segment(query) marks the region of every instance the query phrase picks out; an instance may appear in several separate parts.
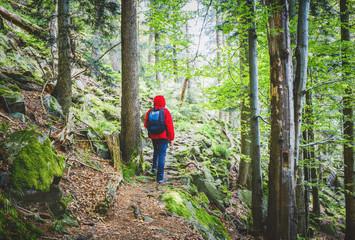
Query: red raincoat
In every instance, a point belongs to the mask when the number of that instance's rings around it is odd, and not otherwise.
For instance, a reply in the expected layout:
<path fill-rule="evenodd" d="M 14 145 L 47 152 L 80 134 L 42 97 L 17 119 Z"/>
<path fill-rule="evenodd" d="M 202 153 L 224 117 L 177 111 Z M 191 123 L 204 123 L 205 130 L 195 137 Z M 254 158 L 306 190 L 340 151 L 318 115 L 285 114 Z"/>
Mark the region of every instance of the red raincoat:
<path fill-rule="evenodd" d="M 173 121 L 170 112 L 169 113 L 168 109 L 163 109 L 164 111 L 165 120 L 165 124 L 167 128 L 168 129 L 159 134 L 149 134 L 149 137 L 152 139 L 167 139 L 169 142 L 174 140 L 174 132 Z M 157 95 L 154 99 L 154 108 L 158 109 L 163 108 L 165 108 L 166 102 L 165 103 L 165 98 L 161 95 Z M 149 113 L 151 110 L 150 108 L 146 114 L 146 115 L 144 123 L 145 128 L 147 128 L 147 121 Z"/>

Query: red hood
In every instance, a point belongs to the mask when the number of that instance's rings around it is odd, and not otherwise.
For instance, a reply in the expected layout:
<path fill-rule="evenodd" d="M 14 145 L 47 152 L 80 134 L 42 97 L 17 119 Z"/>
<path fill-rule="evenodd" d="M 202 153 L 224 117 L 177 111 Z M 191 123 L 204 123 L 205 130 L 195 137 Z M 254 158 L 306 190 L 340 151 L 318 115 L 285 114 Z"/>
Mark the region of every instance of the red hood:
<path fill-rule="evenodd" d="M 164 108 L 166 104 L 165 99 L 162 95 L 157 95 L 154 99 L 154 108 Z"/>

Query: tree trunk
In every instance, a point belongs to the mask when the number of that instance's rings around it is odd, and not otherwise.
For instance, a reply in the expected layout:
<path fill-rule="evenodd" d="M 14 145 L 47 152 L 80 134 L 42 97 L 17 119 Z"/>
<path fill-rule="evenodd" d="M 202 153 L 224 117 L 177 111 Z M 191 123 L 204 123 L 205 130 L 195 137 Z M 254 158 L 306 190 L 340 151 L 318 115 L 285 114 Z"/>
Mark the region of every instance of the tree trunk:
<path fill-rule="evenodd" d="M 270 63 L 271 67 L 270 71 L 271 89 L 271 131 L 269 177 L 268 227 L 267 238 L 275 240 L 281 239 L 286 240 L 293 239 L 297 239 L 297 220 L 295 214 L 295 186 L 294 167 L 295 169 L 294 156 L 295 133 L 294 124 L 294 114 L 293 91 L 291 66 L 292 62 L 290 40 L 288 9 L 288 5 L 286 0 L 267 0 L 267 4 L 271 11 L 273 11 L 269 19 L 269 45 Z"/>
<path fill-rule="evenodd" d="M 122 103 L 121 112 L 121 134 L 120 138 L 122 155 L 124 161 L 134 166 L 140 166 L 142 158 L 141 154 L 142 152 L 141 132 L 140 123 L 140 115 L 138 75 L 137 35 L 137 15 L 136 11 L 137 5 L 137 0 L 123 0 L 122 3 L 121 31 L 122 45 Z"/>
<path fill-rule="evenodd" d="M 174 82 L 177 83 L 178 81 L 178 67 L 177 54 L 177 50 L 176 52 L 177 46 L 175 45 L 173 45 L 173 68 Z"/>
<path fill-rule="evenodd" d="M 344 177 L 345 193 L 346 215 L 346 226 L 345 239 L 348 240 L 352 239 L 355 235 L 355 175 L 354 152 L 354 118 L 353 114 L 354 110 L 354 96 L 353 89 L 354 85 L 353 78 L 350 79 L 351 64 L 349 63 L 347 49 L 346 45 L 350 40 L 350 28 L 349 19 L 350 19 L 348 6 L 350 2 L 346 0 L 340 0 L 340 8 L 341 30 L 342 52 L 342 76 L 346 85 L 343 97 L 343 125 L 344 143 L 343 147 L 344 165 Z"/>
<path fill-rule="evenodd" d="M 239 175 L 237 181 L 237 183 L 243 186 L 246 186 L 251 190 L 251 186 L 247 186 L 247 177 L 252 178 L 249 174 L 249 170 L 250 164 L 249 160 L 250 158 L 250 124 L 249 120 L 250 116 L 250 109 L 247 105 L 248 103 L 247 99 L 250 91 L 247 85 L 243 85 L 248 81 L 247 70 L 248 62 L 249 55 L 248 51 L 248 46 L 247 31 L 243 31 L 240 35 L 240 72 L 242 88 L 243 90 L 241 102 L 241 148 L 241 158 L 239 168 Z M 246 28 L 247 24 L 247 19 L 245 16 L 241 21 L 242 26 Z"/>
<path fill-rule="evenodd" d="M 319 200 L 318 181 L 316 164 L 315 155 L 315 149 L 313 145 L 309 147 L 309 163 L 311 166 L 311 172 L 310 170 L 312 187 L 313 205 L 313 213 L 314 213 L 316 217 L 320 217 L 320 204 Z M 314 133 L 313 129 L 314 121 L 312 120 L 313 116 L 313 112 L 312 99 L 311 91 L 307 91 L 306 96 L 306 100 L 307 106 L 306 111 L 308 130 L 308 139 L 310 143 L 314 142 Z"/>
<path fill-rule="evenodd" d="M 221 65 L 221 60 L 222 54 L 220 50 L 222 44 L 221 43 L 222 39 L 221 38 L 221 33 L 219 30 L 220 21 L 220 17 L 218 14 L 218 7 L 216 10 L 216 31 L 216 67 L 218 72 L 220 71 Z M 217 85 L 220 85 L 221 83 L 221 75 L 222 74 L 218 73 L 217 80 Z M 223 117 L 222 110 L 219 110 L 219 119 L 223 121 Z"/>
<path fill-rule="evenodd" d="M 296 69 L 294 85 L 294 99 L 295 107 L 294 105 L 295 113 L 295 163 L 296 164 L 295 171 L 297 171 L 294 176 L 298 175 L 296 191 L 297 211 L 297 218 L 299 222 L 298 231 L 302 236 L 306 236 L 308 230 L 307 227 L 307 216 L 305 216 L 305 209 L 309 207 L 304 205 L 305 204 L 304 193 L 305 189 L 302 181 L 303 177 L 303 167 L 298 168 L 299 154 L 299 147 L 301 135 L 301 128 L 303 107 L 304 97 L 304 91 L 306 86 L 307 78 L 308 49 L 308 26 L 309 4 L 309 0 L 299 1 L 299 14 L 298 18 L 296 58 L 297 65 Z M 291 10 L 293 8 L 294 0 L 290 4 L 290 12 L 294 13 L 295 9 Z"/>
<path fill-rule="evenodd" d="M 154 38 L 154 34 L 153 32 L 154 30 L 151 26 L 149 29 L 149 33 L 148 50 L 148 65 L 153 65 L 153 52 L 152 50 L 153 46 L 152 48 Z"/>
<path fill-rule="evenodd" d="M 250 112 L 251 118 L 250 123 L 251 145 L 250 156 L 251 154 L 252 177 L 252 213 L 253 217 L 254 229 L 258 232 L 262 232 L 263 228 L 263 214 L 262 210 L 263 202 L 262 174 L 261 169 L 260 130 L 259 121 L 259 116 L 258 83 L 258 76 L 257 53 L 257 43 L 256 28 L 254 20 L 255 15 L 255 0 L 248 0 L 248 4 L 250 9 L 250 13 L 249 24 L 250 24 L 248 40 L 249 40 L 249 68 L 250 90 Z"/>
<path fill-rule="evenodd" d="M 156 81 L 158 85 L 159 89 L 162 89 L 162 83 L 163 79 L 162 74 L 159 70 L 160 54 L 160 45 L 159 47 L 160 34 L 156 32 L 155 35 L 155 59 L 156 77 Z"/>
<path fill-rule="evenodd" d="M 299 222 L 299 224 L 303 224 L 302 231 L 303 232 L 299 231 L 303 237 L 308 237 L 309 235 L 309 226 L 310 216 L 309 212 L 310 196 L 310 188 L 308 183 L 310 183 L 310 167 L 309 169 L 310 157 L 309 152 L 307 147 L 306 146 L 303 150 L 304 170 L 304 183 L 302 182 L 301 184 L 306 183 L 304 189 L 304 216 L 303 218 L 303 214 L 297 216 L 302 217 L 302 222 Z M 308 135 L 306 130 L 304 131 L 303 132 L 303 136 L 305 143 L 310 143 L 307 140 Z"/>
<path fill-rule="evenodd" d="M 69 4 L 69 0 L 58 0 L 58 63 L 58 79 L 53 94 L 57 99 L 62 108 L 65 119 L 67 118 L 72 101 L 72 87 L 71 75 L 71 71 L 70 45 L 70 24 L 69 20 L 70 14 Z"/>

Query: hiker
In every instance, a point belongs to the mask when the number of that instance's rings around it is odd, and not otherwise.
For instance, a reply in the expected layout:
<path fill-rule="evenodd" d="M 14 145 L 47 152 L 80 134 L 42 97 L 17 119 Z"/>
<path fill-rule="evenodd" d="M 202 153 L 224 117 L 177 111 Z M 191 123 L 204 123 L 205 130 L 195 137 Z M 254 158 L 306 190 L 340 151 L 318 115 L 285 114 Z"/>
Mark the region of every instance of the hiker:
<path fill-rule="evenodd" d="M 153 173 L 157 173 L 156 178 L 158 183 L 166 182 L 168 180 L 164 176 L 165 158 L 168 145 L 172 146 L 172 142 L 174 139 L 174 130 L 173 123 L 170 112 L 165 107 L 166 104 L 165 99 L 162 95 L 157 95 L 154 99 L 154 108 L 149 109 L 146 115 L 144 125 L 148 130 L 149 137 L 151 138 L 153 143 L 154 149 L 152 171 Z"/>

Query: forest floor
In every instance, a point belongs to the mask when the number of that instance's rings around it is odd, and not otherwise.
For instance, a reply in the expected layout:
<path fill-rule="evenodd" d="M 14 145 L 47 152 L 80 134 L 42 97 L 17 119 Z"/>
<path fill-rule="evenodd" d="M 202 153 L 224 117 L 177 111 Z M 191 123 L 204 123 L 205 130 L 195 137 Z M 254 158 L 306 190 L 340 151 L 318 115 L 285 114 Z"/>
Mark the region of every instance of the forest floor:
<path fill-rule="evenodd" d="M 53 239 L 67 239 L 71 237 L 75 239 L 168 239 L 203 239 L 200 233 L 193 229 L 190 223 L 184 218 L 168 212 L 163 203 L 159 201 L 159 197 L 165 192 L 167 186 L 177 187 L 183 184 L 177 180 L 179 177 L 174 170 L 169 170 L 173 160 L 174 147 L 170 147 L 167 153 L 165 175 L 169 180 L 165 183 L 160 184 L 155 181 L 143 182 L 139 182 L 139 178 L 131 182 L 124 181 L 119 187 L 117 191 L 117 197 L 110 209 L 105 217 L 95 212 L 95 206 L 104 198 L 106 191 L 106 186 L 110 179 L 110 173 L 115 171 L 111 165 L 110 160 L 102 159 L 93 154 L 85 156 L 85 152 L 76 148 L 76 157 L 82 161 L 86 159 L 93 159 L 101 165 L 102 172 L 81 164 L 77 161 L 73 161 L 69 160 L 69 165 L 61 183 L 61 185 L 67 194 L 72 195 L 68 207 L 81 225 L 76 228 L 70 228 L 66 229 L 67 235 L 57 234 L 46 230 L 46 237 Z M 225 221 L 221 219 L 232 239 L 255 239 L 250 235 L 242 235 L 237 233 L 232 222 Z M 151 163 L 151 156 L 146 155 L 145 158 L 147 162 Z M 238 200 L 232 198 L 232 201 L 239 205 Z M 67 159 L 73 159 L 73 156 L 69 155 Z M 244 208 L 241 205 L 239 209 Z"/>

